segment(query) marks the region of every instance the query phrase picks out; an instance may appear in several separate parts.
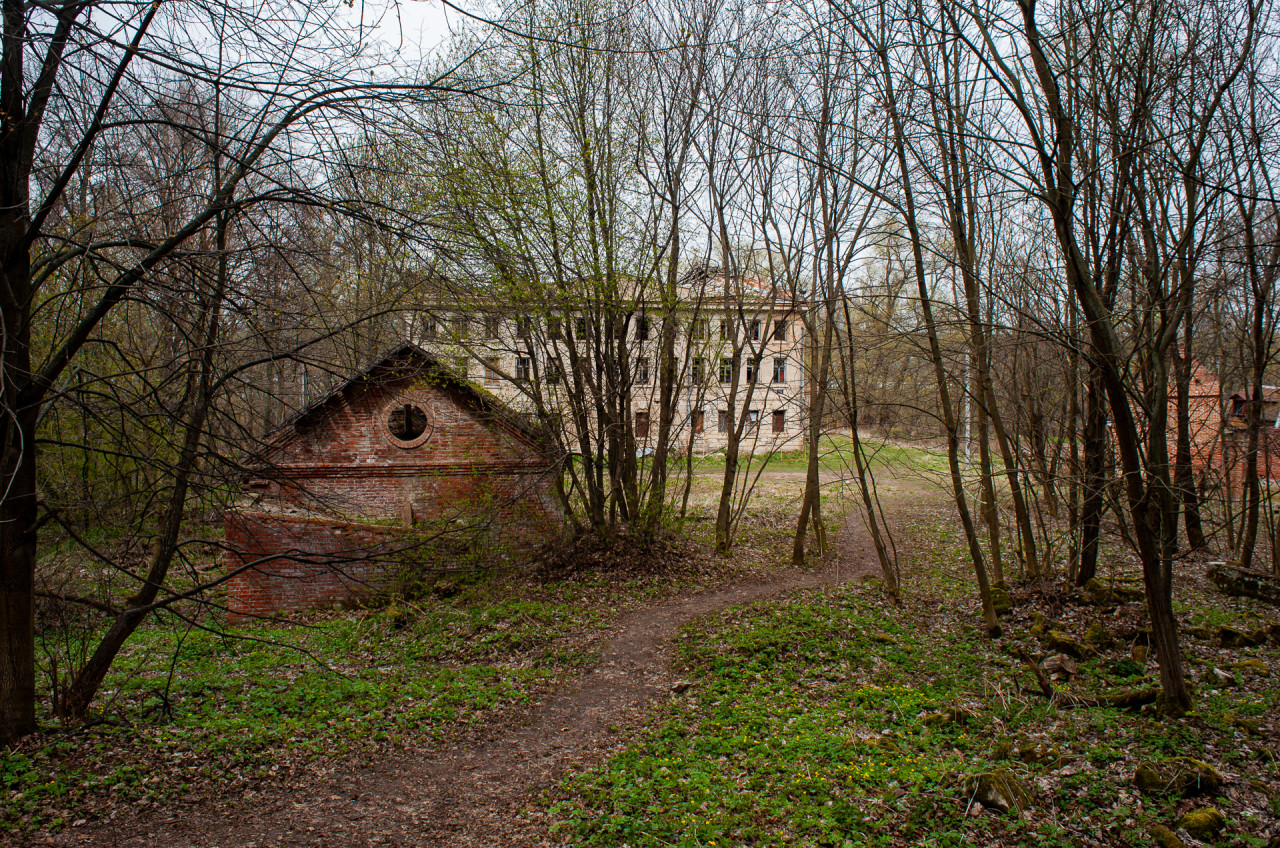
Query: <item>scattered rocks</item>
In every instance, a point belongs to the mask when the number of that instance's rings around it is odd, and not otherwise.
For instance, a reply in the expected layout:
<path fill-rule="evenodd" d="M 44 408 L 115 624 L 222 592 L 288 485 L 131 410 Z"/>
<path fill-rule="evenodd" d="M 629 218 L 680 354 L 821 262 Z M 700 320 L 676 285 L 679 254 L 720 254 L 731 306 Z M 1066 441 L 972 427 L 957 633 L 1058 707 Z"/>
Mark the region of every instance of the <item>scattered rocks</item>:
<path fill-rule="evenodd" d="M 1261 677 L 1270 676 L 1270 669 L 1263 661 L 1255 658 L 1250 658 L 1229 664 L 1231 669 Z"/>
<path fill-rule="evenodd" d="M 1211 686 L 1230 686 L 1235 684 L 1235 677 L 1228 672 L 1220 668 L 1212 667 L 1204 672 L 1203 678 L 1205 683 Z"/>
<path fill-rule="evenodd" d="M 975 800 L 984 807 L 1003 813 L 1013 809 L 1020 815 L 1031 806 L 1031 797 L 1028 791 L 1008 769 L 998 769 L 966 777 L 964 791 L 971 798 L 970 805 Z"/>
<path fill-rule="evenodd" d="M 1227 726 L 1240 729 L 1250 733 L 1258 733 L 1260 729 L 1260 724 L 1257 720 L 1249 718 L 1233 713 L 1228 713 L 1225 715 Z"/>
<path fill-rule="evenodd" d="M 1138 789 L 1148 794 L 1173 794 L 1187 796 L 1217 794 L 1223 785 L 1223 777 L 1208 763 L 1188 757 L 1176 757 L 1160 763 L 1142 762 L 1135 771 L 1134 784 Z"/>
<path fill-rule="evenodd" d="M 1092 578 L 1085 583 L 1083 590 L 1093 599 L 1095 603 L 1102 604 L 1107 603 L 1111 600 L 1112 594 L 1110 590 L 1096 578 Z"/>
<path fill-rule="evenodd" d="M 1173 831 L 1163 824 L 1156 824 L 1151 828 L 1151 833 L 1156 845 L 1160 848 L 1186 848 L 1185 844 Z"/>
<path fill-rule="evenodd" d="M 1016 744 L 1014 753 L 1021 762 L 1031 765 L 1042 765 L 1059 762 L 1063 759 L 1062 752 L 1057 746 L 1046 740 L 1028 739 L 1023 739 Z"/>
<path fill-rule="evenodd" d="M 928 727 L 942 727 L 954 724 L 967 724 L 973 721 L 976 717 L 972 712 L 962 707 L 954 706 L 937 712 L 926 714 L 921 723 Z"/>
<path fill-rule="evenodd" d="M 1094 622 L 1088 629 L 1084 637 L 1084 642 L 1097 649 L 1105 649 L 1111 647 L 1114 641 L 1112 636 L 1105 626 L 1098 622 Z"/>
<path fill-rule="evenodd" d="M 1206 576 L 1221 590 L 1229 594 L 1253 597 L 1280 606 L 1280 578 L 1262 572 L 1244 569 L 1233 563 L 1219 562 L 1210 562 Z"/>
<path fill-rule="evenodd" d="M 1050 630 L 1047 635 L 1047 641 L 1051 649 L 1079 660 L 1084 660 L 1096 656 L 1096 651 L 1091 647 L 1058 630 Z"/>
<path fill-rule="evenodd" d="M 1226 824 L 1225 816 L 1215 808 L 1211 807 L 1193 809 L 1187 813 L 1179 820 L 1179 827 L 1186 830 L 1193 837 L 1199 840 L 1208 840 L 1216 836 Z"/>
<path fill-rule="evenodd" d="M 994 753 L 996 759 L 1003 760 L 1016 759 L 1028 765 L 1058 765 L 1069 761 L 1073 758 L 1064 755 L 1060 749 L 1050 741 L 1042 738 L 1034 738 L 1020 735 L 1013 740 L 1005 740 L 996 745 Z"/>
<path fill-rule="evenodd" d="M 1144 589 L 1119 583 L 1105 584 L 1095 578 L 1091 578 L 1082 588 L 1096 604 L 1122 603 L 1143 598 L 1145 594 Z"/>
<path fill-rule="evenodd" d="M 1260 628 L 1250 632 L 1228 626 L 1220 626 L 1217 630 L 1217 638 L 1222 648 L 1232 648 L 1251 647 L 1263 644 L 1269 639 L 1269 631 L 1265 628 Z"/>
<path fill-rule="evenodd" d="M 1068 680 L 1072 677 L 1079 674 L 1079 667 L 1067 654 L 1055 654 L 1046 658 L 1041 664 L 1053 680 Z"/>

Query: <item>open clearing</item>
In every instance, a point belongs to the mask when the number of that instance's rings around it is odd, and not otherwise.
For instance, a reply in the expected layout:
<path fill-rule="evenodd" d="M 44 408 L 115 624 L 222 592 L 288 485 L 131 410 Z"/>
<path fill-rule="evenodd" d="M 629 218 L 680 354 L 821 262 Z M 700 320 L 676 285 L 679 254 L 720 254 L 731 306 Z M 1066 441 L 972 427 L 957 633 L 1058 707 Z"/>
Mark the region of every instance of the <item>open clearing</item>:
<path fill-rule="evenodd" d="M 314 651 L 345 652 L 344 664 L 323 668 L 291 651 L 189 638 L 175 657 L 186 666 L 167 696 L 171 713 L 150 709 L 159 676 L 118 683 L 115 719 L 75 735 L 47 734 L 5 759 L 9 796 L 5 823 L 10 844 L 101 845 L 884 845 L 1150 845 L 1155 824 L 1175 829 L 1188 810 L 1214 805 L 1227 822 L 1205 845 L 1267 846 L 1280 815 L 1279 650 L 1275 639 L 1224 645 L 1222 626 L 1266 633 L 1277 611 L 1217 594 L 1202 580 L 1202 562 L 1184 562 L 1177 598 L 1191 674 L 1197 685 L 1197 711 L 1176 721 L 1148 711 L 1050 707 L 1014 653 L 1051 654 L 1032 630 L 1038 622 L 1075 637 L 1108 634 L 1057 687 L 1081 695 L 1149 685 L 1156 668 L 1143 652 L 1141 601 L 1097 601 L 1081 593 L 1016 588 L 1003 639 L 993 642 L 977 633 L 977 602 L 952 513 L 939 497 L 911 479 L 883 480 L 907 595 L 901 608 L 888 607 L 874 581 L 879 569 L 855 511 L 846 515 L 834 560 L 800 572 L 784 567 L 790 524 L 772 517 L 796 495 L 794 469 L 765 474 L 754 514 L 730 564 L 695 548 L 668 550 L 663 566 L 537 581 L 454 587 L 455 594 L 367 612 L 317 617 L 287 637 L 262 625 L 259 636 L 301 641 Z M 1224 778 L 1208 795 L 1138 791 L 1132 781 L 1140 763 L 1166 764 L 1179 755 L 1205 760 Z M 1030 807 L 1021 817 L 974 804 L 971 777 L 1003 767 L 1027 790 Z M 133 662 L 174 649 L 157 632 L 140 641 Z M 1105 575 L 1122 583 L 1132 575 L 1118 554 Z"/>

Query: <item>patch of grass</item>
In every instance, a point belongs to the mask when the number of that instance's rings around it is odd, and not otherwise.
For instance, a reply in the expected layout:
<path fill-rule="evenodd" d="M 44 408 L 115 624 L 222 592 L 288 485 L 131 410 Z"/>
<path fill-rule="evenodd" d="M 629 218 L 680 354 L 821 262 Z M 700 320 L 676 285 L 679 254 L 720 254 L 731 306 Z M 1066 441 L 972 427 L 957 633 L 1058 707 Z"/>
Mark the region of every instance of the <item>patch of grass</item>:
<path fill-rule="evenodd" d="M 1138 762 L 1190 755 L 1264 785 L 1276 785 L 1280 770 L 1271 755 L 1275 724 L 1260 738 L 1245 738 L 1226 715 L 1276 714 L 1280 695 L 1274 686 L 1228 687 L 1199 692 L 1196 713 L 1176 720 L 1150 712 L 1053 708 L 1034 690 L 1032 677 L 1010 653 L 1015 644 L 1043 656 L 1039 645 L 1027 641 L 1023 621 L 1011 622 L 1006 642 L 991 642 L 978 633 L 978 601 L 953 522 L 921 519 L 911 529 L 907 604 L 895 610 L 866 586 L 807 593 L 706 617 L 683 631 L 678 660 L 696 685 L 664 708 L 657 722 L 601 767 L 567 780 L 551 806 L 561 834 L 577 845 L 686 846 L 727 845 L 1146 845 L 1155 822 L 1173 826 L 1192 801 L 1140 795 L 1131 782 Z M 1154 683 L 1154 665 L 1133 660 L 1124 642 L 1081 665 L 1077 681 L 1057 684 L 1085 694 Z M 1010 769 L 1031 795 L 1033 809 L 1024 818 L 973 807 L 964 778 L 999 767 Z M 1262 831 L 1246 811 L 1265 808 L 1264 794 L 1202 799 L 1223 809 L 1237 838 L 1260 838 Z M 1280 652 L 1269 646 L 1250 650 L 1280 671 Z M 1019 742 L 1038 743 L 1043 754 L 1019 753 Z M 1199 597 L 1201 607 L 1219 599 Z"/>
<path fill-rule="evenodd" d="M 0 842 L 102 815 L 121 806 L 164 802 L 183 795 L 236 793 L 259 783 L 301 779 L 322 764 L 378 756 L 378 752 L 407 745 L 427 746 L 528 702 L 551 683 L 596 660 L 601 633 L 618 613 L 716 574 L 692 570 L 688 574 L 614 577 L 588 573 L 581 578 L 541 582 L 517 577 L 455 581 L 453 597 L 393 601 L 383 609 L 297 616 L 286 622 L 262 622 L 215 632 L 191 628 L 169 617 L 151 619 L 130 639 L 101 690 L 97 708 L 83 727 L 59 728 L 53 715 L 39 717 L 49 729 L 0 754 Z"/>

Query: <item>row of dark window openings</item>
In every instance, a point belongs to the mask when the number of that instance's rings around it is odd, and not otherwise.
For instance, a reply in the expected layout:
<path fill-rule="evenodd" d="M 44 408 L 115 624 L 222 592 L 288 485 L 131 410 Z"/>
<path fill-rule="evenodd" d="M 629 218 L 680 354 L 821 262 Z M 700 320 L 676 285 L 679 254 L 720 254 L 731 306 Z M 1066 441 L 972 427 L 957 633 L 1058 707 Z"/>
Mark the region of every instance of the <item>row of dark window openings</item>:
<path fill-rule="evenodd" d="M 635 425 L 634 430 L 636 439 L 648 439 L 650 426 L 650 412 L 638 410 L 635 414 Z M 717 433 L 727 434 L 733 425 L 733 417 L 728 410 L 719 410 L 717 414 Z M 704 433 L 704 410 L 692 410 L 689 419 L 692 433 L 695 435 Z M 780 409 L 772 412 L 772 432 L 776 434 L 784 433 L 786 429 L 786 410 Z M 760 410 L 748 410 L 747 431 L 755 431 L 760 422 Z"/>
<path fill-rule="evenodd" d="M 529 316 L 515 317 L 515 335 L 519 338 L 532 338 L 536 327 L 536 318 Z M 493 340 L 500 337 L 502 317 L 497 315 L 486 315 L 482 318 L 485 339 Z M 468 339 L 472 320 L 469 316 L 457 315 L 451 321 L 453 338 Z M 777 342 L 786 342 L 788 333 L 788 321 L 776 319 L 768 329 L 765 337 Z M 710 336 L 711 319 L 699 318 L 690 324 L 690 339 L 704 339 Z M 635 339 L 646 342 L 650 336 L 650 321 L 644 315 L 636 317 L 635 328 Z M 434 317 L 426 317 L 423 324 L 423 335 L 426 340 L 437 340 L 440 333 L 440 325 Z M 758 319 L 752 319 L 747 324 L 747 338 L 751 341 L 760 341 L 764 323 Z M 561 323 L 559 319 L 548 319 L 547 324 L 547 338 L 557 340 L 561 338 Z M 574 321 L 574 333 L 577 338 L 585 338 L 588 334 L 588 319 L 578 316 Z M 722 318 L 719 323 L 719 337 L 722 341 L 730 339 L 732 322 Z M 591 329 L 595 330 L 596 322 L 591 321 Z"/>
<path fill-rule="evenodd" d="M 528 381 L 534 379 L 533 360 L 531 356 L 516 356 L 513 376 L 516 381 Z M 634 377 L 637 385 L 650 385 L 652 378 L 648 357 L 637 357 Z M 701 385 L 706 378 L 705 361 L 704 357 L 696 357 L 691 361 L 690 374 L 690 385 Z M 774 357 L 771 383 L 787 383 L 787 357 Z M 484 363 L 484 375 L 486 382 L 499 382 L 502 376 L 496 359 L 486 359 Z M 734 368 L 733 358 L 724 358 L 720 360 L 719 381 L 725 384 L 732 383 Z M 543 377 L 548 385 L 558 385 L 564 376 L 558 364 L 552 363 L 546 367 Z M 746 362 L 746 383 L 754 383 L 761 373 L 762 360 L 757 359 Z M 468 378 L 469 360 L 462 356 L 455 361 L 455 369 L 462 378 Z"/>

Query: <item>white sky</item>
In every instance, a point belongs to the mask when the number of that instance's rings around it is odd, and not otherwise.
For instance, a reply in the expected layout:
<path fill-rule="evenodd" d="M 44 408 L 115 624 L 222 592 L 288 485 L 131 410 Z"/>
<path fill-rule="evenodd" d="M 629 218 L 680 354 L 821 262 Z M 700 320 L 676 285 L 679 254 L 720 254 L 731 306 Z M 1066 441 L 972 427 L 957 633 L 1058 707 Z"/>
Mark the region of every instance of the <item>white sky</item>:
<path fill-rule="evenodd" d="M 376 29 L 374 37 L 388 49 L 397 53 L 406 65 L 416 66 L 423 57 L 430 54 L 448 41 L 450 24 L 456 27 L 465 21 L 464 17 L 449 9 L 439 0 L 357 0 L 345 13 L 351 23 L 363 23 Z"/>

